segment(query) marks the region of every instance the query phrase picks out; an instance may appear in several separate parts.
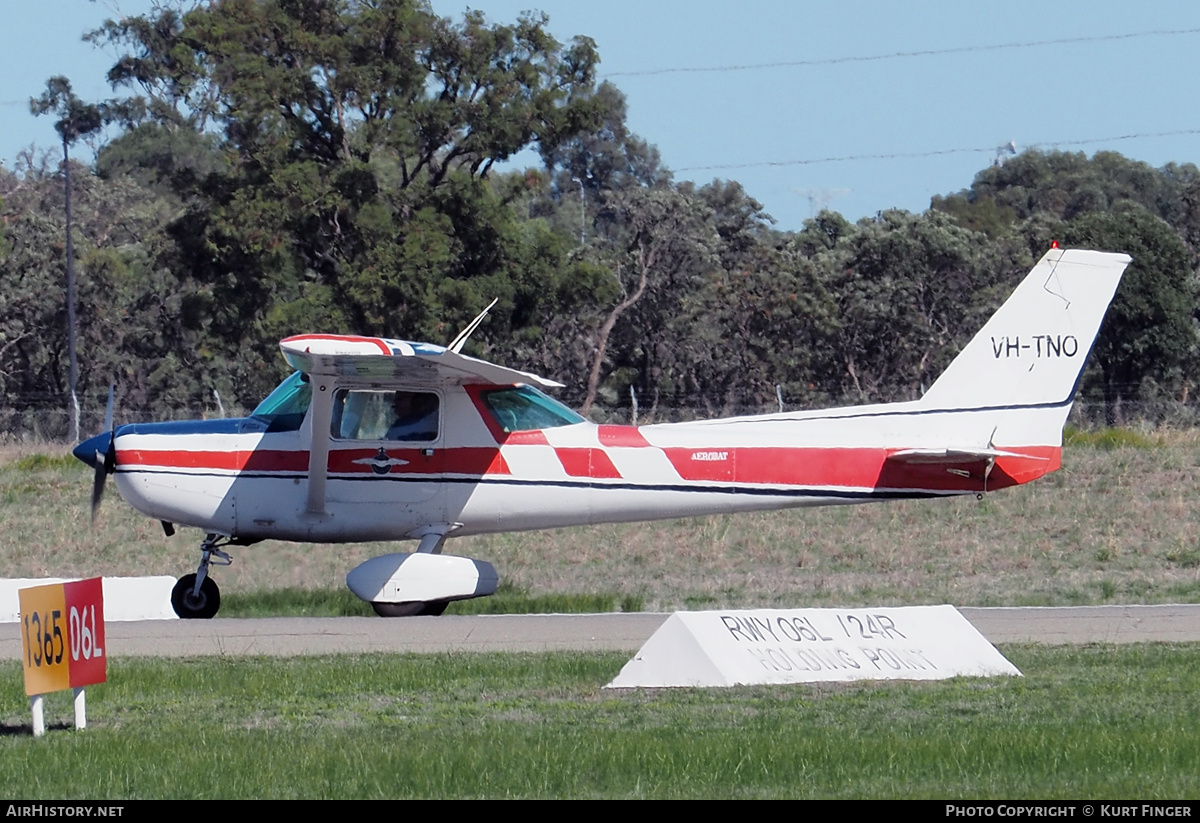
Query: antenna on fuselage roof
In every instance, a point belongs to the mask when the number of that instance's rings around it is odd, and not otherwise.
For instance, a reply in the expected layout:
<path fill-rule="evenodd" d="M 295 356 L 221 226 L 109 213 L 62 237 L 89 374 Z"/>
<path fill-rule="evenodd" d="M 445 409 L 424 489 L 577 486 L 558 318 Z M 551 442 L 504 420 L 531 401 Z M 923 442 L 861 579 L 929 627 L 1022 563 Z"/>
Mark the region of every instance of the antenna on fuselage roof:
<path fill-rule="evenodd" d="M 497 297 L 458 334 L 448 346 L 448 350 L 455 353 L 460 353 L 463 346 L 471 335 L 482 322 L 490 310 L 498 301 Z"/>

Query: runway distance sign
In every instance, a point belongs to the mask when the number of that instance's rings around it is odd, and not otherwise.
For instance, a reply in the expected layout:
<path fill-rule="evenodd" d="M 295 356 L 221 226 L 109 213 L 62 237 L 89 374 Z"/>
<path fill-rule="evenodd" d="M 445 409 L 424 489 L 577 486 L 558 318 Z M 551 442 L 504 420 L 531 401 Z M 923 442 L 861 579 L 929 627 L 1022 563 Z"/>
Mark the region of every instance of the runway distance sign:
<path fill-rule="evenodd" d="M 106 681 L 106 666 L 102 578 L 92 579 L 27 588 L 19 591 L 22 658 L 26 695 L 31 696 L 100 683 Z"/>

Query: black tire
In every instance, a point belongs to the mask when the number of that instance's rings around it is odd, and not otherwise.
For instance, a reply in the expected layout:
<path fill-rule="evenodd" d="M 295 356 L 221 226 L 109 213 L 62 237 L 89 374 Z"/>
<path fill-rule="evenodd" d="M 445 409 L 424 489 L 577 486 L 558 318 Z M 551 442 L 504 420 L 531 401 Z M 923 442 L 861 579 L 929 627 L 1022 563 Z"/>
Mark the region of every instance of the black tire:
<path fill-rule="evenodd" d="M 384 617 L 440 616 L 448 607 L 448 601 L 408 601 L 400 603 L 371 602 L 371 604 L 377 615 Z"/>
<path fill-rule="evenodd" d="M 209 576 L 204 579 L 198 596 L 193 596 L 196 578 L 196 574 L 189 574 L 180 578 L 173 589 L 171 597 L 172 608 L 181 619 L 209 619 L 215 616 L 220 606 L 220 595 L 218 586 Z"/>

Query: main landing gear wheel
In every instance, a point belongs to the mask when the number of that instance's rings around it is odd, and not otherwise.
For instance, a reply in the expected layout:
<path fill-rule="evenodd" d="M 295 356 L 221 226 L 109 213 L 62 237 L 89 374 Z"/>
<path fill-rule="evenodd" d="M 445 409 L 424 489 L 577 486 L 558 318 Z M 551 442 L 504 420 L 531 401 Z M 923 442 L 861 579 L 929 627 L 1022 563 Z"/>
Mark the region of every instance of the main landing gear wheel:
<path fill-rule="evenodd" d="M 384 617 L 439 616 L 446 610 L 449 601 L 410 601 L 399 603 L 371 602 L 371 604 L 377 615 Z"/>
<path fill-rule="evenodd" d="M 196 582 L 197 574 L 188 574 L 179 579 L 173 589 L 171 597 L 172 608 L 181 619 L 209 619 L 215 616 L 220 607 L 220 595 L 218 585 L 210 578 L 206 577 L 201 584 L 199 594 L 193 594 Z"/>

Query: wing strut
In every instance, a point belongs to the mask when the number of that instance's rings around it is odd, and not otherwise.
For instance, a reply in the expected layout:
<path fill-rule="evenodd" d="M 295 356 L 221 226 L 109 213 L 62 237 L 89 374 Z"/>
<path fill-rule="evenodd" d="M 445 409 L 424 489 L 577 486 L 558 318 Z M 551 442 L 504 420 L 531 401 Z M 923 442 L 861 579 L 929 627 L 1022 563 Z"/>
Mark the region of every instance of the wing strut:
<path fill-rule="evenodd" d="M 311 423 L 308 476 L 308 492 L 306 510 L 310 515 L 325 515 L 326 486 L 332 412 L 333 388 L 332 376 L 310 375 L 313 388 L 310 419 Z"/>

